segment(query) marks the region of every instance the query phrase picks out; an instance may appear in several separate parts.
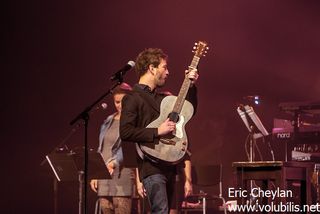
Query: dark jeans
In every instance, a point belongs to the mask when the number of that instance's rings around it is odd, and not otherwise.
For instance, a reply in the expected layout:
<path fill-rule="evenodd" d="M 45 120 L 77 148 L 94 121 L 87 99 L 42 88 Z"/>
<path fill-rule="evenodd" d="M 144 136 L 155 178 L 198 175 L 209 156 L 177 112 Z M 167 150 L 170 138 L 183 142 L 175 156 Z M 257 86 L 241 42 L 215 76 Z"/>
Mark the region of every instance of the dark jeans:
<path fill-rule="evenodd" d="M 144 187 L 146 190 L 148 198 L 151 208 L 151 213 L 154 214 L 167 214 L 169 211 L 168 199 L 167 192 L 167 179 L 164 175 L 160 174 L 154 174 L 143 179 L 143 183 Z"/>

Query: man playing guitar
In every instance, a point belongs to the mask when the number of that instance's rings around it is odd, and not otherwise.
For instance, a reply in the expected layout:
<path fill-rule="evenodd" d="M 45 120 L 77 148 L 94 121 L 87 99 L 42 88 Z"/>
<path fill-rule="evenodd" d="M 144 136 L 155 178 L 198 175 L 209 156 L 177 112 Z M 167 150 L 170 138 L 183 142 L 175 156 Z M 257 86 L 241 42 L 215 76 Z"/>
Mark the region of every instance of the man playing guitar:
<path fill-rule="evenodd" d="M 138 144 L 154 145 L 164 136 L 172 135 L 176 129 L 176 121 L 173 121 L 168 118 L 163 121 L 158 127 L 146 128 L 149 124 L 159 117 L 160 113 L 160 106 L 162 101 L 165 97 L 164 95 L 156 92 L 156 89 L 164 86 L 169 74 L 167 63 L 168 56 L 160 49 L 152 48 L 147 48 L 137 56 L 135 69 L 139 77 L 139 82 L 134 87 L 132 93 L 126 95 L 122 101 L 122 116 L 120 122 L 120 136 L 123 141 L 127 141 L 134 142 Z M 172 202 L 176 199 L 173 195 L 176 169 L 176 163 L 170 164 L 155 159 L 151 159 L 147 156 L 142 154 L 138 161 L 139 177 L 143 184 L 151 207 L 151 213 L 168 213 L 170 208 L 176 204 Z M 191 82 L 187 95 L 185 99 L 191 102 L 195 109 L 197 104 L 196 89 L 194 84 L 198 78 L 197 69 L 193 68 L 186 71 L 186 76 Z M 191 179 L 191 175 L 186 176 L 185 190 L 187 195 L 191 193 L 192 188 Z M 185 159 L 189 159 L 189 155 L 185 155 Z"/>

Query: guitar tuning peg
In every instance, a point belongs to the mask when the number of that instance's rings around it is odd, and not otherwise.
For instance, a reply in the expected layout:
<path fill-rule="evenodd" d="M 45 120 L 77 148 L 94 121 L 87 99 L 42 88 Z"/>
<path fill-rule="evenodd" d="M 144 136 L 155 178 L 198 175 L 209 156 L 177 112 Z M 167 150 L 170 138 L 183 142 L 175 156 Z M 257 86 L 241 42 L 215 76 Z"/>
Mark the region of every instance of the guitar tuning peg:
<path fill-rule="evenodd" d="M 209 50 L 209 47 L 207 45 L 206 50 Z"/>
<path fill-rule="evenodd" d="M 196 47 L 198 44 L 196 41 L 195 43 Z"/>

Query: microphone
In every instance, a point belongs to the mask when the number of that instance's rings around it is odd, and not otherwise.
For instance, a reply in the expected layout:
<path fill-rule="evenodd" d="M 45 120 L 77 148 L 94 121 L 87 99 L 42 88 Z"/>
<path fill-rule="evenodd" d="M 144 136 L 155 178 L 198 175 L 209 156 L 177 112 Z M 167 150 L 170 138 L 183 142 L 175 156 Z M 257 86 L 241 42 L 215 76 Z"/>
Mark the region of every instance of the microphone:
<path fill-rule="evenodd" d="M 126 65 L 114 74 L 112 75 L 110 79 L 111 81 L 118 80 L 122 80 L 122 78 L 126 73 L 129 70 L 135 66 L 135 62 L 133 61 L 129 61 Z"/>

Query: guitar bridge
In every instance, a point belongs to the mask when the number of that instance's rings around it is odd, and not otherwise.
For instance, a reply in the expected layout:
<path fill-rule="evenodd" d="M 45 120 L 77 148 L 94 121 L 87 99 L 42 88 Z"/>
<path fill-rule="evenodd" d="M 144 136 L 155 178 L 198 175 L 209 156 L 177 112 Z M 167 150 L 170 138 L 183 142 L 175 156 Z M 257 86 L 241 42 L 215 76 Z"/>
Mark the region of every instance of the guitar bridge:
<path fill-rule="evenodd" d="M 170 139 L 162 138 L 160 140 L 161 143 L 169 145 L 175 145 L 176 143 L 176 142 Z"/>

